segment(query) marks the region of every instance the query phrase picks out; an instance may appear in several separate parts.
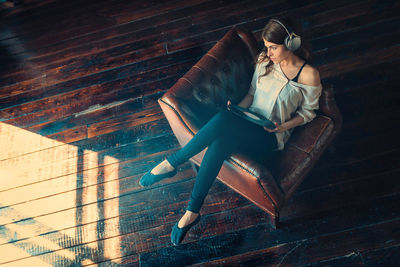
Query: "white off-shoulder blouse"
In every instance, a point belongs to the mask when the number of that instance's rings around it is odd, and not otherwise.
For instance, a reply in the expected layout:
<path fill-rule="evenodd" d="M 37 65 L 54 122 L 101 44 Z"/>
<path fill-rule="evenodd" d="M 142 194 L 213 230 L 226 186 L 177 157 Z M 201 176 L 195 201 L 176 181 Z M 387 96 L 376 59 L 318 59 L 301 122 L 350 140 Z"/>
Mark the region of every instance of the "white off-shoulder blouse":
<path fill-rule="evenodd" d="M 270 73 L 258 79 L 265 71 L 265 67 L 268 61 L 257 64 L 248 93 L 254 96 L 253 102 L 249 109 L 262 115 L 277 123 L 281 124 L 293 118 L 296 113 L 304 119 L 303 125 L 314 119 L 316 115 L 314 111 L 319 108 L 319 100 L 322 90 L 322 85 L 312 86 L 298 83 L 288 79 L 282 70 L 279 64 L 274 64 Z M 290 137 L 293 128 L 281 133 L 276 133 L 277 143 L 277 150 L 282 150 Z"/>

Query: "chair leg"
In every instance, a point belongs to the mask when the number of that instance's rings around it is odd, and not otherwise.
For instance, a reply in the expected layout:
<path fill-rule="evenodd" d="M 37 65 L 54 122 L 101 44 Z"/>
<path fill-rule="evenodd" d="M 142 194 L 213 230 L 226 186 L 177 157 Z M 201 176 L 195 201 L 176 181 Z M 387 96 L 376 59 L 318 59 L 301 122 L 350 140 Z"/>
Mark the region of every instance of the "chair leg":
<path fill-rule="evenodd" d="M 270 218 L 270 223 L 273 229 L 276 230 L 279 226 L 279 215 L 275 216 L 269 216 Z"/>

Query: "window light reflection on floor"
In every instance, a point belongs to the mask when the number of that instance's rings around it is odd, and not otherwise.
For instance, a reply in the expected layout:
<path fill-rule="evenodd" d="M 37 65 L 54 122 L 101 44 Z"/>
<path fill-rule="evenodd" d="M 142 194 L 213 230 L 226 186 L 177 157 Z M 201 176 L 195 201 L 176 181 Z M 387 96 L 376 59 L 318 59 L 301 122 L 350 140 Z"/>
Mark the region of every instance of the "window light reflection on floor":
<path fill-rule="evenodd" d="M 27 266 L 55 266 L 68 263 L 89 262 L 93 260 L 76 254 L 76 248 L 64 247 L 77 245 L 84 243 L 82 251 L 90 252 L 98 249 L 100 241 L 104 259 L 121 258 L 119 231 L 119 203 L 118 160 L 109 156 L 100 156 L 98 152 L 87 150 L 80 150 L 75 146 L 63 143 L 11 125 L 0 123 L 0 252 L 0 264 L 16 260 L 14 264 L 23 264 Z M 98 233 L 98 219 L 117 217 L 104 224 L 102 235 Z M 83 253 L 88 256 L 99 254 L 99 250 L 95 253 Z M 98 202 L 99 197 L 110 200 Z M 36 257 L 31 257 L 32 254 L 44 254 Z M 107 239 L 98 240 L 100 236 Z M 103 168 L 102 174 L 98 171 Z"/>

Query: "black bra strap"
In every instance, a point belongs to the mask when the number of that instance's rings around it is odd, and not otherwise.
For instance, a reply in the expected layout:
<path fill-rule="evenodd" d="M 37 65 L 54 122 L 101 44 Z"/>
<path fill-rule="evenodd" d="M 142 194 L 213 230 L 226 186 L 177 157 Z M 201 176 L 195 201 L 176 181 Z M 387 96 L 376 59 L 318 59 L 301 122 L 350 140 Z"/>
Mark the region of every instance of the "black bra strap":
<path fill-rule="evenodd" d="M 295 77 L 296 78 L 294 78 L 291 80 L 297 82 L 297 80 L 304 66 L 306 65 L 307 61 L 305 61 L 303 65 L 301 67 L 299 71 Z"/>

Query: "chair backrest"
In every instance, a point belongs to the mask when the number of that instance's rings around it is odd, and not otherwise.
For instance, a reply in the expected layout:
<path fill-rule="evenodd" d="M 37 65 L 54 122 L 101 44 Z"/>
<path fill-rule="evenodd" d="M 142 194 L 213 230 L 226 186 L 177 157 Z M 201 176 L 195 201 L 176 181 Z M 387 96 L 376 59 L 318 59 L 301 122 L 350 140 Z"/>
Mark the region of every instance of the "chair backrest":
<path fill-rule="evenodd" d="M 256 42 L 253 36 L 239 29 L 233 28 L 220 40 L 216 43 L 214 47 L 206 54 L 181 78 L 180 87 L 182 82 L 190 84 L 191 90 L 176 92 L 176 97 L 183 99 L 193 112 L 199 116 L 199 120 L 205 122 L 221 108 L 225 108 L 228 100 L 234 103 L 238 103 L 245 95 L 248 91 L 254 70 L 254 59 L 257 52 Z"/>

